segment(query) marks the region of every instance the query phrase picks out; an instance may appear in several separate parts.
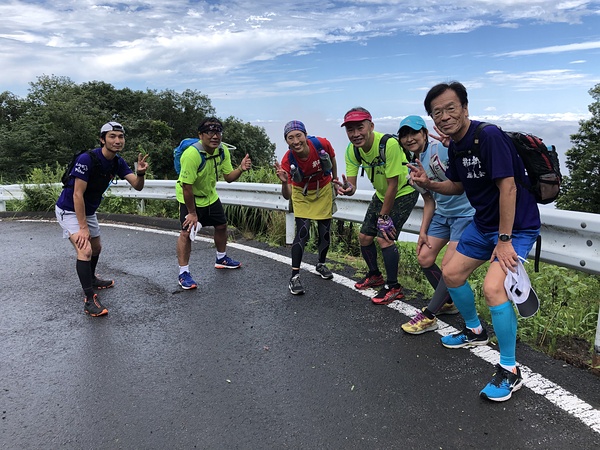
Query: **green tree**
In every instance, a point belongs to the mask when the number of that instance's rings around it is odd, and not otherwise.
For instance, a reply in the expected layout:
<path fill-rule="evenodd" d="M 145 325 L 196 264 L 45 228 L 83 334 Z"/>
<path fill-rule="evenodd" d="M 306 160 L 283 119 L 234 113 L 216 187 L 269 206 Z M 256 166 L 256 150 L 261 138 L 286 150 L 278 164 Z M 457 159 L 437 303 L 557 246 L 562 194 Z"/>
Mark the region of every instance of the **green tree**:
<path fill-rule="evenodd" d="M 99 145 L 99 127 L 107 121 L 116 120 L 125 125 L 127 144 L 121 156 L 132 165 L 137 159 L 137 152 L 148 152 L 152 176 L 156 178 L 175 179 L 172 150 L 184 138 L 197 136 L 197 126 L 205 116 L 215 116 L 216 112 L 209 98 L 197 91 L 188 89 L 181 93 L 170 90 L 160 91 L 136 91 L 128 88 L 120 89 L 102 81 L 87 82 L 78 85 L 67 77 L 43 75 L 31 83 L 27 98 L 21 100 L 9 92 L 0 93 L 0 176 L 4 182 L 16 182 L 24 179 L 32 168 L 54 167 L 57 163 L 65 167 L 74 154 Z M 263 128 L 259 128 L 231 117 L 226 120 L 225 140 L 239 148 L 233 152 L 234 164 L 240 161 L 246 152 L 252 155 L 255 166 L 270 165 L 274 157 L 275 145 L 271 144 Z"/>
<path fill-rule="evenodd" d="M 271 167 L 275 160 L 275 154 L 276 144 L 271 143 L 264 128 L 254 126 L 249 123 L 244 123 L 230 115 L 224 122 L 223 141 L 231 144 L 238 148 L 232 152 L 232 159 L 234 164 L 241 162 L 246 153 L 250 154 L 252 161 L 254 167 Z"/>
<path fill-rule="evenodd" d="M 9 126 L 23 114 L 25 110 L 24 102 L 12 93 L 8 91 L 0 92 L 0 126 Z"/>
<path fill-rule="evenodd" d="M 600 214 L 600 83 L 589 91 L 594 101 L 588 108 L 592 115 L 592 119 L 581 121 L 579 132 L 570 136 L 574 146 L 566 152 L 566 165 L 569 170 L 569 176 L 565 178 L 561 196 L 557 200 L 556 204 L 559 209 L 587 212 Z"/>

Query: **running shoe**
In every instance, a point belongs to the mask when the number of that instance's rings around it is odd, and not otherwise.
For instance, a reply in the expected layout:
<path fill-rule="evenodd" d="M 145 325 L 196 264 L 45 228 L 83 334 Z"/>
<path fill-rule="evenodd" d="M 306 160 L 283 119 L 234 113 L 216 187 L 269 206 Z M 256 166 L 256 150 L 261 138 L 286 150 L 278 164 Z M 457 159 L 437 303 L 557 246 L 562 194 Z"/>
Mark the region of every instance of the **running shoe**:
<path fill-rule="evenodd" d="M 240 267 L 241 267 L 241 263 L 232 259 L 226 255 L 222 258 L 221 259 L 217 259 L 215 263 L 215 268 L 220 269 L 236 269 Z"/>
<path fill-rule="evenodd" d="M 179 275 L 179 284 L 183 289 L 188 290 L 197 288 L 197 283 L 192 279 L 191 274 L 187 271 L 186 271 Z"/>
<path fill-rule="evenodd" d="M 454 303 L 444 303 L 444 304 L 441 308 L 436 314 L 437 315 L 454 315 L 459 313 L 459 311 L 457 307 L 456 307 Z"/>
<path fill-rule="evenodd" d="M 361 280 L 355 283 L 355 288 L 361 290 L 385 285 L 385 281 L 381 273 L 377 274 L 373 274 L 369 273 Z"/>
<path fill-rule="evenodd" d="M 403 290 L 402 286 L 397 283 L 391 287 L 386 285 L 380 290 L 376 296 L 372 298 L 372 303 L 378 305 L 387 305 L 391 303 L 396 300 L 404 297 Z"/>
<path fill-rule="evenodd" d="M 290 292 L 294 295 L 300 295 L 305 293 L 305 291 L 301 283 L 299 274 L 292 276 L 289 282 L 289 288 Z"/>
<path fill-rule="evenodd" d="M 492 379 L 480 393 L 480 397 L 486 399 L 499 402 L 509 400 L 514 392 L 521 388 L 523 381 L 520 369 L 516 367 L 516 373 L 514 373 L 505 369 L 498 364 L 496 367 L 496 373 L 494 374 Z"/>
<path fill-rule="evenodd" d="M 115 283 L 114 280 L 104 280 L 97 277 L 94 277 L 93 281 L 92 282 L 92 287 L 95 289 L 100 290 L 109 288 L 113 287 Z"/>
<path fill-rule="evenodd" d="M 466 327 L 461 331 L 454 334 L 445 336 L 441 338 L 442 345 L 448 348 L 461 348 L 466 347 L 466 348 L 486 345 L 489 341 L 489 339 L 486 331 L 484 328 L 481 334 L 476 334 L 468 328 Z"/>
<path fill-rule="evenodd" d="M 324 263 L 318 263 L 316 266 L 316 270 L 320 276 L 324 279 L 329 280 L 333 278 L 333 274 Z"/>
<path fill-rule="evenodd" d="M 94 294 L 92 298 L 87 298 L 89 297 L 84 298 L 84 312 L 92 317 L 96 317 L 108 314 L 108 310 L 101 304 L 96 294 Z"/>
<path fill-rule="evenodd" d="M 401 325 L 401 328 L 407 333 L 416 335 L 435 330 L 438 328 L 437 318 L 430 319 L 421 312 L 419 312 L 415 317 L 405 324 Z"/>

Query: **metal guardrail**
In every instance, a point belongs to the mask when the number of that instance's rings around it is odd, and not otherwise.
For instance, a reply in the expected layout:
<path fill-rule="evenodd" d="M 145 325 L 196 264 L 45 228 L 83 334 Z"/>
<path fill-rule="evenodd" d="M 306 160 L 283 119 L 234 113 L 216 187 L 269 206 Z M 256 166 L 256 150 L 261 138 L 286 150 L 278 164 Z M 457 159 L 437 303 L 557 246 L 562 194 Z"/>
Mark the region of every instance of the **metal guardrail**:
<path fill-rule="evenodd" d="M 600 275 L 600 215 L 554 209 L 542 207 L 540 211 L 542 224 L 541 230 L 542 244 L 540 259 L 545 262 L 593 274 Z M 282 197 L 280 185 L 270 184 L 236 182 L 232 183 L 218 182 L 217 187 L 221 201 L 225 204 L 282 211 L 286 213 L 286 242 L 291 243 L 294 237 L 294 221 L 293 214 L 289 212 L 289 201 Z M 109 190 L 109 194 L 126 198 L 135 198 L 140 200 L 142 210 L 145 199 L 175 200 L 175 180 L 146 180 L 144 190 L 136 191 L 126 181 L 112 185 Z M 351 197 L 338 197 L 336 200 L 337 210 L 333 218 L 361 223 L 363 219 L 372 196 L 373 191 L 359 190 Z M 0 185 L 0 211 L 6 211 L 6 200 L 20 200 L 24 198 L 23 185 Z M 420 198 L 401 231 L 414 234 L 419 233 L 423 210 L 423 202 Z M 600 315 L 599 313 L 595 342 L 594 364 L 600 364 Z"/>
<path fill-rule="evenodd" d="M 595 214 L 558 210 L 542 207 L 540 210 L 542 222 L 542 246 L 540 259 L 545 262 L 593 274 L 600 275 L 600 215 Z M 289 212 L 289 201 L 283 198 L 280 185 L 274 184 L 236 182 L 232 183 L 218 182 L 217 187 L 221 201 L 228 205 L 236 205 Z M 126 198 L 175 200 L 175 180 L 146 180 L 143 191 L 136 191 L 128 183 L 120 181 L 109 188 L 109 194 Z M 359 189 L 353 197 L 336 197 L 337 210 L 333 218 L 360 223 L 363 219 L 373 192 Z M 6 211 L 5 202 L 9 200 L 20 200 L 24 198 L 23 185 L 0 185 L 0 211 Z M 420 198 L 401 231 L 418 235 L 422 218 L 423 204 Z M 294 237 L 292 218 L 288 236 Z"/>

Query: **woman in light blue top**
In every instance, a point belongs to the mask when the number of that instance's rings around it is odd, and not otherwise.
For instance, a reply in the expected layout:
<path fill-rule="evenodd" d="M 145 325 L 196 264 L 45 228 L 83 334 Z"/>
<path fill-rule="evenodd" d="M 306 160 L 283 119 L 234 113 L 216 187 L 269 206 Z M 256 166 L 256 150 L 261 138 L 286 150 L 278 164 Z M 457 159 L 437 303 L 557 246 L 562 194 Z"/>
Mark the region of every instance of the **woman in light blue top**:
<path fill-rule="evenodd" d="M 458 310 L 452 302 L 442 276 L 444 262 L 449 260 L 455 251 L 462 232 L 472 220 L 474 210 L 465 195 L 450 196 L 428 191 L 415 187 L 422 195 L 424 202 L 423 217 L 416 249 L 418 261 L 425 275 L 435 292 L 427 307 L 410 321 L 401 326 L 404 331 L 411 334 L 421 334 L 438 328 L 436 314 L 457 314 Z M 398 134 L 402 147 L 411 152 L 420 160 L 431 180 L 442 181 L 446 179 L 445 172 L 448 161 L 448 148 L 442 144 L 448 144 L 449 136 L 430 136 L 437 140 L 429 140 L 429 134 L 424 120 L 419 116 L 412 115 L 405 118 L 400 124 Z M 440 268 L 436 263 L 437 256 L 447 244 L 446 251 Z"/>

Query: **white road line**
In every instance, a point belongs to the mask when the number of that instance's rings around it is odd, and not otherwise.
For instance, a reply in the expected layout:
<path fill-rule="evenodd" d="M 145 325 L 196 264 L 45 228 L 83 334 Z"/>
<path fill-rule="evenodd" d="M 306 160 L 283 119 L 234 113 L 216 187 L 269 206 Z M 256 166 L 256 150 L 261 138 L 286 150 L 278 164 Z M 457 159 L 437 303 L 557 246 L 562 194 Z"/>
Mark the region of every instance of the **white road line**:
<path fill-rule="evenodd" d="M 542 396 L 559 408 L 577 418 L 600 435 L 600 411 L 563 388 L 539 374 L 534 372 L 526 366 L 519 364 L 524 380 L 524 385 L 535 393 Z M 234 242 L 229 242 L 228 246 L 268 258 L 291 266 L 291 258 L 280 255 Z M 499 352 L 488 346 L 482 346 L 469 349 L 470 352 L 493 365 L 499 364 Z M 164 234 L 178 237 L 179 232 L 129 225 L 103 223 L 102 226 L 144 231 L 157 234 Z M 357 292 L 369 298 L 373 297 L 376 292 L 372 289 L 361 291 L 354 289 L 354 281 L 335 273 L 333 281 Z M 397 300 L 387 306 L 409 317 L 413 317 L 419 310 L 413 306 Z M 438 318 L 439 328 L 436 332 L 442 336 L 458 332 L 458 330 Z M 201 236 L 196 236 L 197 241 L 212 243 L 214 239 Z M 316 273 L 313 265 L 302 263 L 302 269 Z M 55 222 L 55 220 L 21 220 L 19 221 L 46 222 Z"/>

